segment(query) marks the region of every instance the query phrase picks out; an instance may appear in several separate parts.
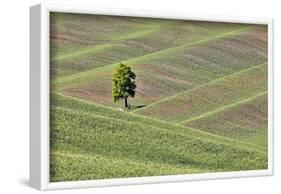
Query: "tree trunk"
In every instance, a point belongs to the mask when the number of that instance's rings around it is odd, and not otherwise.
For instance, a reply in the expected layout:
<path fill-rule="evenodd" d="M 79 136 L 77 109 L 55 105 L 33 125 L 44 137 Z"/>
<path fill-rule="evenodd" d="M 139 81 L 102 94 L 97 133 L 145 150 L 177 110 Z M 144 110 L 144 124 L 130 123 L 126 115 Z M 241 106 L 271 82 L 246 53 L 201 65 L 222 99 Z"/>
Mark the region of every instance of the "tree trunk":
<path fill-rule="evenodd" d="M 125 102 L 125 107 L 128 108 L 128 106 L 127 97 L 124 98 Z"/>

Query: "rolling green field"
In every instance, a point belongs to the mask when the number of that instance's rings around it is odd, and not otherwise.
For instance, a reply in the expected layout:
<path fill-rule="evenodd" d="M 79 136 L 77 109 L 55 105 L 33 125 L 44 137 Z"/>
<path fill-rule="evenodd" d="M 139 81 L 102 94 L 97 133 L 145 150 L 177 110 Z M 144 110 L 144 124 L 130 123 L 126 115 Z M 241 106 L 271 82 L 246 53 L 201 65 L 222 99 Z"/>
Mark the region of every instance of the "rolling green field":
<path fill-rule="evenodd" d="M 50 30 L 51 42 L 50 58 L 51 64 L 51 104 L 50 123 L 51 129 L 50 178 L 52 182 L 65 181 L 169 175 L 199 173 L 267 169 L 268 164 L 267 153 L 267 130 L 268 126 L 267 115 L 267 97 L 268 91 L 267 76 L 267 26 L 259 25 L 155 19 L 57 13 L 51 13 Z M 131 109 L 121 110 L 122 102 L 114 103 L 111 95 L 113 70 L 120 62 L 130 65 L 136 76 L 137 89 L 135 98 L 129 98 Z"/>

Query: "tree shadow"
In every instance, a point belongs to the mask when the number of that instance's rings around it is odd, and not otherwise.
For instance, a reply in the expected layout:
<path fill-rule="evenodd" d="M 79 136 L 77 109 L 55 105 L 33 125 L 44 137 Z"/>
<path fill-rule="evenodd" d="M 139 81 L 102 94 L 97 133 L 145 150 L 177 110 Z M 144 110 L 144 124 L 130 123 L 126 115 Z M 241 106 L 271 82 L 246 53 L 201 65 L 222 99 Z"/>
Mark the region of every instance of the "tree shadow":
<path fill-rule="evenodd" d="M 119 108 L 119 110 L 131 112 L 132 111 L 137 110 L 146 106 L 147 105 L 143 104 L 141 105 L 129 105 L 129 107 L 125 108 L 127 107 L 123 107 Z"/>
<path fill-rule="evenodd" d="M 136 107 L 137 109 L 145 107 L 147 105 L 136 105 Z"/>

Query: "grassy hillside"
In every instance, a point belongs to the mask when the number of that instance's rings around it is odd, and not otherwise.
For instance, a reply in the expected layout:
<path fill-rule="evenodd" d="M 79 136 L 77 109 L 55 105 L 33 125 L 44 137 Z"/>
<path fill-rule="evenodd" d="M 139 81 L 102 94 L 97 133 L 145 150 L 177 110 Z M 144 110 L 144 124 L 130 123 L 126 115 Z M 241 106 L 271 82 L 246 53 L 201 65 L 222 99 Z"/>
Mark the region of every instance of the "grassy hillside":
<path fill-rule="evenodd" d="M 51 140 L 50 181 L 66 181 L 146 176 L 248 170 L 267 169 L 267 95 L 268 91 L 267 80 L 267 27 L 263 25 L 256 25 L 156 19 L 61 13 L 51 13 L 50 28 L 51 103 L 50 116 Z M 135 97 L 128 100 L 133 109 L 120 110 L 121 102 L 113 103 L 111 94 L 112 86 L 112 76 L 116 67 L 120 62 L 130 65 L 136 76 L 137 89 Z"/>
<path fill-rule="evenodd" d="M 52 99 L 51 128 L 51 160 L 52 162 L 51 181 L 70 180 L 79 180 L 93 178 L 104 178 L 138 176 L 144 176 L 201 172 L 239 170 L 266 168 L 267 164 L 266 154 L 266 150 L 249 144 L 226 139 L 206 133 L 184 127 L 173 125 L 173 127 L 166 125 L 160 121 L 105 107 L 58 95 L 54 95 Z M 152 169 L 157 166 L 161 167 L 156 170 Z M 132 123 L 130 117 L 134 118 Z M 100 170 L 96 171 L 100 166 Z M 66 171 L 69 173 L 61 173 Z"/>
<path fill-rule="evenodd" d="M 73 14 L 51 13 L 51 63 L 52 61 L 51 76 L 56 77 L 66 75 L 83 71 L 125 60 L 169 48 L 179 46 L 186 43 L 191 43 L 199 41 L 203 38 L 207 38 L 242 28 L 245 28 L 245 25 L 239 24 L 230 24 L 226 26 L 222 23 L 195 22 L 167 20 L 143 18 L 118 17 L 104 16 L 92 16 L 80 14 Z"/>
<path fill-rule="evenodd" d="M 133 112 L 140 114 L 174 122 L 175 123 L 186 122 L 201 116 L 210 112 L 222 109 L 226 106 L 237 103 L 251 97 L 263 94 L 267 91 L 267 65 L 265 64 L 252 67 L 214 81 L 200 86 L 179 94 L 161 100 Z"/>
<path fill-rule="evenodd" d="M 219 111 L 204 115 L 196 119 L 181 123 L 187 126 L 193 127 L 205 131 L 206 131 L 223 136 L 240 140 L 258 145 L 267 146 L 267 127 L 268 129 L 267 93 L 255 97 L 247 99 L 240 103 L 238 103 L 233 106 L 229 106 Z"/>
<path fill-rule="evenodd" d="M 51 98 L 51 104 L 53 108 L 58 107 L 66 109 L 70 109 L 87 113 L 93 113 L 101 116 L 113 118 L 119 120 L 125 120 L 129 122 L 144 123 L 146 126 L 159 127 L 165 128 L 175 132 L 183 133 L 187 133 L 195 137 L 202 137 L 207 138 L 214 141 L 222 141 L 229 144 L 237 146 L 244 144 L 251 147 L 256 150 L 257 146 L 246 143 L 245 142 L 237 141 L 209 133 L 203 132 L 199 130 L 181 125 L 172 123 L 157 119 L 136 114 L 129 113 L 125 111 L 122 111 L 102 105 L 94 103 L 77 98 L 67 96 L 60 94 L 53 94 Z M 266 151 L 266 149 L 263 150 Z"/>
<path fill-rule="evenodd" d="M 246 31 L 242 30 L 237 30 L 232 33 L 226 33 L 220 34 L 214 38 L 199 41 L 194 44 L 192 43 L 167 49 L 138 57 L 135 57 L 121 62 L 132 65 L 132 66 L 137 75 L 137 80 L 138 84 L 137 93 L 138 94 L 134 100 L 136 104 L 145 105 L 158 100 L 164 97 L 174 95 L 178 93 L 195 87 L 201 84 L 206 83 L 252 66 L 263 63 L 268 59 L 265 53 L 266 43 L 261 36 L 256 37 L 255 33 L 262 34 L 263 30 Z M 65 94 L 91 100 L 100 103 L 112 106 L 116 106 L 112 101 L 110 97 L 113 71 L 116 64 L 110 64 L 105 66 L 67 76 L 54 80 L 52 86 L 54 90 L 63 91 Z M 238 41 L 240 42 L 239 46 L 235 47 Z M 240 35 L 234 36 L 237 32 Z"/>
<path fill-rule="evenodd" d="M 111 178 L 135 177 L 146 176 L 174 174 L 183 174 L 200 173 L 204 169 L 198 169 L 189 167 L 185 167 L 180 165 L 172 165 L 159 163 L 149 162 L 140 162 L 132 160 L 108 157 L 103 156 L 95 154 L 82 154 L 78 151 L 74 153 L 66 151 L 53 151 L 51 154 L 51 181 L 54 182 L 69 180 L 67 181 L 82 180 L 89 180 Z M 207 168 L 204 172 L 208 172 Z"/>

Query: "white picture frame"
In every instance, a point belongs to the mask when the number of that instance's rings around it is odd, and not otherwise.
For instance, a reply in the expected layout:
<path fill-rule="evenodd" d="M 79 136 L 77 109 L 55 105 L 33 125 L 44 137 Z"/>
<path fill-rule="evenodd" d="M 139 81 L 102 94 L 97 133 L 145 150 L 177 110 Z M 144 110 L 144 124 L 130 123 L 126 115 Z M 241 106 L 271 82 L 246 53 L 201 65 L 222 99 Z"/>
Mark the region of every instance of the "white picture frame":
<path fill-rule="evenodd" d="M 140 10 L 136 9 L 132 10 L 77 6 L 50 4 L 40 4 L 30 8 L 30 94 L 30 185 L 35 188 L 41 190 L 47 190 L 73 188 L 98 187 L 108 186 L 140 184 L 159 183 L 185 181 L 246 177 L 265 176 L 273 175 L 273 82 L 273 18 L 255 18 L 228 16 L 214 16 L 198 14 L 167 12 L 162 12 L 155 10 Z M 49 156 L 50 138 L 49 125 L 50 79 L 49 74 L 50 70 L 49 63 L 49 16 L 50 12 L 63 12 L 107 15 L 120 16 L 127 16 L 161 18 L 205 21 L 230 22 L 256 24 L 264 24 L 268 25 L 268 170 L 262 170 L 243 171 L 233 172 L 223 172 L 196 174 L 146 177 L 113 179 L 79 181 L 63 182 L 57 182 L 53 183 L 49 181 Z"/>

